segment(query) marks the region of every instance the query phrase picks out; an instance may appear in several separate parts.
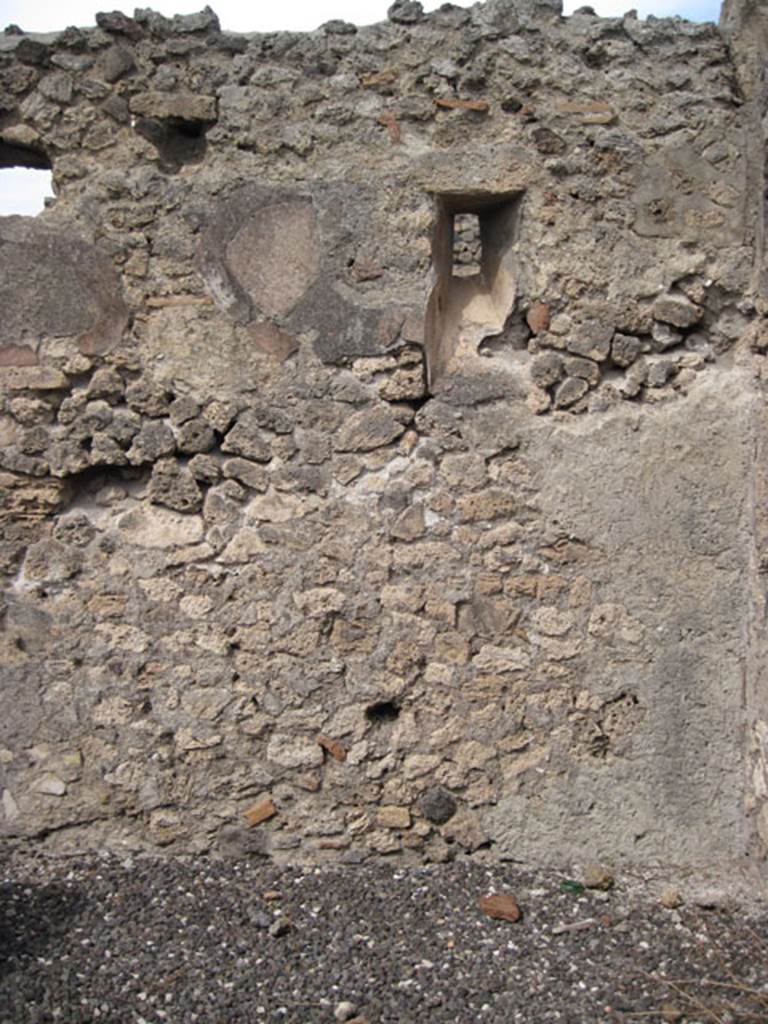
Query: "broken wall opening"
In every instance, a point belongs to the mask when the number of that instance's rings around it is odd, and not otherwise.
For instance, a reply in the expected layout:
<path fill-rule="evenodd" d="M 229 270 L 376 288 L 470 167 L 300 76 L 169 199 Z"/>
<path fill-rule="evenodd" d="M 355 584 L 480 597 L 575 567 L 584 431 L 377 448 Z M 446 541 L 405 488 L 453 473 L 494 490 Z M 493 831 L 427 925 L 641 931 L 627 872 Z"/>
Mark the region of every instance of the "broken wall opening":
<path fill-rule="evenodd" d="M 514 306 L 517 272 L 515 250 L 522 193 L 477 193 L 437 194 L 435 225 L 432 244 L 432 271 L 434 282 L 427 308 L 425 335 L 428 381 L 430 387 L 459 363 L 476 355 L 482 340 L 501 333 Z"/>
<path fill-rule="evenodd" d="M 53 195 L 52 168 L 47 154 L 41 149 L 19 144 L 0 137 L 0 216 L 20 215 L 32 217 L 43 210 L 47 199 Z"/>

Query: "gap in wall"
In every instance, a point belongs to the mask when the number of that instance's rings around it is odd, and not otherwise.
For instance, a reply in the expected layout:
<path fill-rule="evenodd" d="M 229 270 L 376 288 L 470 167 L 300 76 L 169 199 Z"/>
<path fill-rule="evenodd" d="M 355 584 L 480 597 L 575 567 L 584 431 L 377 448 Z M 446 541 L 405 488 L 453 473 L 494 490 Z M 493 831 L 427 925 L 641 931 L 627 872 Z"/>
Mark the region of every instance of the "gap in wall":
<path fill-rule="evenodd" d="M 35 216 L 43 210 L 47 201 L 53 198 L 52 170 L 50 162 L 46 154 L 41 150 L 19 145 L 0 138 L 0 216 L 20 215 L 25 216 Z"/>

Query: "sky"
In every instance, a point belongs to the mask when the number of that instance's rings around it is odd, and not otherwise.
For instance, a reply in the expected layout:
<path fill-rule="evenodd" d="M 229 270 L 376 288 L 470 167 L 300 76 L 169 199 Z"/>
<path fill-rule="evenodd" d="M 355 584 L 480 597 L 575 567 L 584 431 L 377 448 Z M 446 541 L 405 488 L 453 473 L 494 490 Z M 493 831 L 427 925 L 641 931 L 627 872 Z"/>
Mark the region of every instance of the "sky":
<path fill-rule="evenodd" d="M 250 3 L 245 0 L 212 0 L 211 5 L 218 15 L 223 29 L 242 32 L 285 30 L 313 30 L 325 21 L 338 18 L 362 25 L 385 19 L 390 0 L 285 0 L 281 3 Z M 97 0 L 63 0 L 55 4 L 47 0 L 0 0 L 0 28 L 15 22 L 26 31 L 41 32 L 62 29 L 70 25 L 85 26 L 95 24 L 95 11 L 119 9 L 121 4 L 106 0 L 99 6 Z M 591 0 L 591 5 L 600 15 L 620 15 L 634 6 L 641 18 L 651 14 L 658 16 L 680 15 L 697 21 L 718 20 L 719 0 L 597 0 Z M 147 5 L 166 15 L 190 13 L 200 10 L 205 4 L 205 0 L 152 0 Z M 582 4 L 582 0 L 565 0 L 564 8 L 566 15 Z M 422 0 L 426 11 L 438 8 L 444 0 Z M 473 0 L 452 0 L 462 7 L 470 7 Z M 132 14 L 133 3 L 124 5 L 125 13 Z"/>
<path fill-rule="evenodd" d="M 240 32 L 287 30 L 304 31 L 313 30 L 326 21 L 337 18 L 364 25 L 385 19 L 390 0 L 284 0 L 280 3 L 253 3 L 246 0 L 209 0 L 220 20 L 223 29 Z M 71 25 L 83 27 L 95 24 L 95 11 L 121 9 L 120 0 L 62 0 L 55 4 L 47 0 L 0 0 L 0 31 L 9 24 L 16 24 L 29 33 L 60 30 Z M 720 0 L 580 0 L 564 0 L 564 13 L 568 14 L 587 1 L 601 16 L 618 16 L 634 6 L 640 17 L 680 15 L 694 21 L 718 21 Z M 44 196 L 51 194 L 50 172 L 0 168 L 0 215 L 15 213 L 34 215 L 42 209 Z M 192 13 L 201 9 L 207 0 L 141 0 L 164 15 Z M 443 0 L 423 0 L 424 9 L 429 12 L 440 6 Z M 452 0 L 460 6 L 469 8 L 475 0 Z M 123 5 L 126 13 L 132 13 L 133 3 Z"/>

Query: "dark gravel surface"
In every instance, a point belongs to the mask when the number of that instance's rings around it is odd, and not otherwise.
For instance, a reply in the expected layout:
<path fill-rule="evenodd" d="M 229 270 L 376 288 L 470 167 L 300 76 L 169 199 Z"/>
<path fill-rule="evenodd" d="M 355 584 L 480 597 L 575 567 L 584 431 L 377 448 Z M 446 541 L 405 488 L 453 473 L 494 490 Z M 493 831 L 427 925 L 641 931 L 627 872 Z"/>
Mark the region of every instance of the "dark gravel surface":
<path fill-rule="evenodd" d="M 666 910 L 639 881 L 618 876 L 612 891 L 579 891 L 560 874 L 465 862 L 411 870 L 383 863 L 341 868 L 277 868 L 256 863 L 95 858 L 13 860 L 2 868 L 0 911 L 0 1022 L 108 1022 L 132 1024 L 243 1022 L 310 1024 L 353 1018 L 359 1024 L 473 1024 L 477 1022 L 552 1022 L 678 1021 L 727 1024 L 768 1021 L 768 911 L 689 905 Z M 489 919 L 478 909 L 478 897 L 494 892 L 515 894 L 524 914 L 518 923 Z"/>

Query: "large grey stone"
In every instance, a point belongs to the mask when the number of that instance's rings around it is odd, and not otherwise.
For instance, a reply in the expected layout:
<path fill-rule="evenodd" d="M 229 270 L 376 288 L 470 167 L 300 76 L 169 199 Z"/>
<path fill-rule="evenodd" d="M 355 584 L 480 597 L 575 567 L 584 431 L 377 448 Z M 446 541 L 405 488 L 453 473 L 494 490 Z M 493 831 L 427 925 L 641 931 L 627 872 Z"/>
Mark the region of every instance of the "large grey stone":
<path fill-rule="evenodd" d="M 457 803 L 450 793 L 440 786 L 430 788 L 423 793 L 419 799 L 419 808 L 424 816 L 431 822 L 440 825 L 446 823 L 456 813 Z"/>
<path fill-rule="evenodd" d="M 187 468 L 183 467 L 174 459 L 164 458 L 156 462 L 153 469 L 149 487 L 149 497 L 154 502 L 180 512 L 196 512 L 202 507 L 203 496 L 193 475 Z"/>
<path fill-rule="evenodd" d="M 159 119 L 170 119 L 194 122 L 212 122 L 216 120 L 216 101 L 214 97 L 190 93 L 142 92 L 131 97 L 129 104 L 131 113 Z"/>
<path fill-rule="evenodd" d="M 334 441 L 334 446 L 337 451 L 369 451 L 389 444 L 403 433 L 405 429 L 404 425 L 396 419 L 385 406 L 374 406 L 351 415 L 340 428 Z"/>

